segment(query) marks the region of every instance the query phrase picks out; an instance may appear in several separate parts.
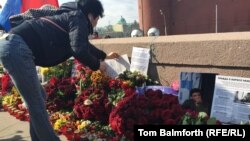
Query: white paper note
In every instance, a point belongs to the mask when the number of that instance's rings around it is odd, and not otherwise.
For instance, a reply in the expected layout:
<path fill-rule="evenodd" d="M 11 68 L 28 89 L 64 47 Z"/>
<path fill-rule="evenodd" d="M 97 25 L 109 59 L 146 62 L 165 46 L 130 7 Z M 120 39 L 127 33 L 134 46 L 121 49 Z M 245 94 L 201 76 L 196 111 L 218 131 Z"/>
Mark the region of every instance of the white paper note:
<path fill-rule="evenodd" d="M 146 75 L 147 75 L 148 68 L 150 56 L 150 49 L 146 48 L 142 48 L 134 47 L 133 48 L 132 54 L 131 61 L 130 71 L 138 71 L 143 74 Z"/>
<path fill-rule="evenodd" d="M 117 76 L 125 71 L 130 69 L 130 63 L 128 57 L 128 56 L 126 53 L 125 55 L 121 55 L 119 58 L 115 59 L 109 59 L 105 60 L 106 66 L 107 66 L 106 71 L 107 75 L 113 78 L 117 77 Z"/>

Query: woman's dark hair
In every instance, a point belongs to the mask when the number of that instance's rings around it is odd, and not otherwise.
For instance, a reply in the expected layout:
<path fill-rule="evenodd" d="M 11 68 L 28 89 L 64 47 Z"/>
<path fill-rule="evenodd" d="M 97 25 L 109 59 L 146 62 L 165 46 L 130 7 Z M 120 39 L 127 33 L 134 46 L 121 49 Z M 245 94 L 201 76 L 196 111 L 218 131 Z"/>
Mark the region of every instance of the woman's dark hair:
<path fill-rule="evenodd" d="M 110 38 L 112 37 L 109 35 L 105 35 L 104 37 L 105 39 Z"/>
<path fill-rule="evenodd" d="M 79 4 L 78 5 L 82 11 L 85 15 L 92 14 L 94 18 L 101 17 L 105 16 L 103 15 L 104 11 L 102 4 L 99 0 L 77 0 L 75 1 Z"/>
<path fill-rule="evenodd" d="M 99 36 L 98 32 L 96 31 L 95 31 L 92 33 L 96 35 Z"/>
<path fill-rule="evenodd" d="M 202 95 L 201 90 L 198 88 L 194 88 L 190 90 L 190 92 L 189 96 L 192 97 L 193 93 L 200 93 L 201 97 Z"/>

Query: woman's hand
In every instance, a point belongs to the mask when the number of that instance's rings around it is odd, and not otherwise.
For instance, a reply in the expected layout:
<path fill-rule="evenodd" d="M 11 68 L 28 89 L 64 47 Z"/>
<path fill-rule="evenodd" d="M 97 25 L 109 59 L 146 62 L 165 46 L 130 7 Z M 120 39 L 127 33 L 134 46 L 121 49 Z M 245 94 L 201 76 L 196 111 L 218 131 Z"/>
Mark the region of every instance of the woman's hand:
<path fill-rule="evenodd" d="M 106 59 L 114 59 L 119 57 L 121 56 L 117 53 L 111 52 L 106 56 Z"/>

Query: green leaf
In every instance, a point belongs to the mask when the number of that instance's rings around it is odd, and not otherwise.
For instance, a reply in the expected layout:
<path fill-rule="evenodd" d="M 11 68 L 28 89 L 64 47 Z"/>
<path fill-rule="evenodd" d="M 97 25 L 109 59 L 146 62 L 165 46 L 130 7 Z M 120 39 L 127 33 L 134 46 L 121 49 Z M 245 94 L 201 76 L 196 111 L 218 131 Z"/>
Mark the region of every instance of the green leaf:
<path fill-rule="evenodd" d="M 190 118 L 188 116 L 184 116 L 184 117 L 181 124 L 184 125 L 190 125 L 189 120 L 190 122 Z"/>
<path fill-rule="evenodd" d="M 57 94 L 60 96 L 64 96 L 64 93 L 62 91 L 58 90 Z"/>
<path fill-rule="evenodd" d="M 207 124 L 208 125 L 215 125 L 217 120 L 215 120 L 217 119 L 213 117 L 213 118 L 208 119 Z"/>
<path fill-rule="evenodd" d="M 195 121 L 195 125 L 201 125 L 202 123 L 201 119 L 199 118 Z"/>

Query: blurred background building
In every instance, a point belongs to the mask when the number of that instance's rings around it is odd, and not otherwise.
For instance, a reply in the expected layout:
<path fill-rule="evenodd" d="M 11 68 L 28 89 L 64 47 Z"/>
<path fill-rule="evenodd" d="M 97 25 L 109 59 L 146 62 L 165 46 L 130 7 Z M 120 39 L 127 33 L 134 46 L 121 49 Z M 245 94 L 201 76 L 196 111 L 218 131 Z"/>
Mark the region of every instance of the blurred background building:
<path fill-rule="evenodd" d="M 127 23 L 125 18 L 124 18 L 121 16 L 120 20 L 119 18 L 116 24 L 103 27 L 97 28 L 97 30 L 99 33 L 100 37 L 103 37 L 108 35 L 112 38 L 131 37 L 129 36 L 131 36 L 131 32 L 135 29 L 139 29 L 139 23 L 136 21 L 135 21 L 132 23 Z"/>

